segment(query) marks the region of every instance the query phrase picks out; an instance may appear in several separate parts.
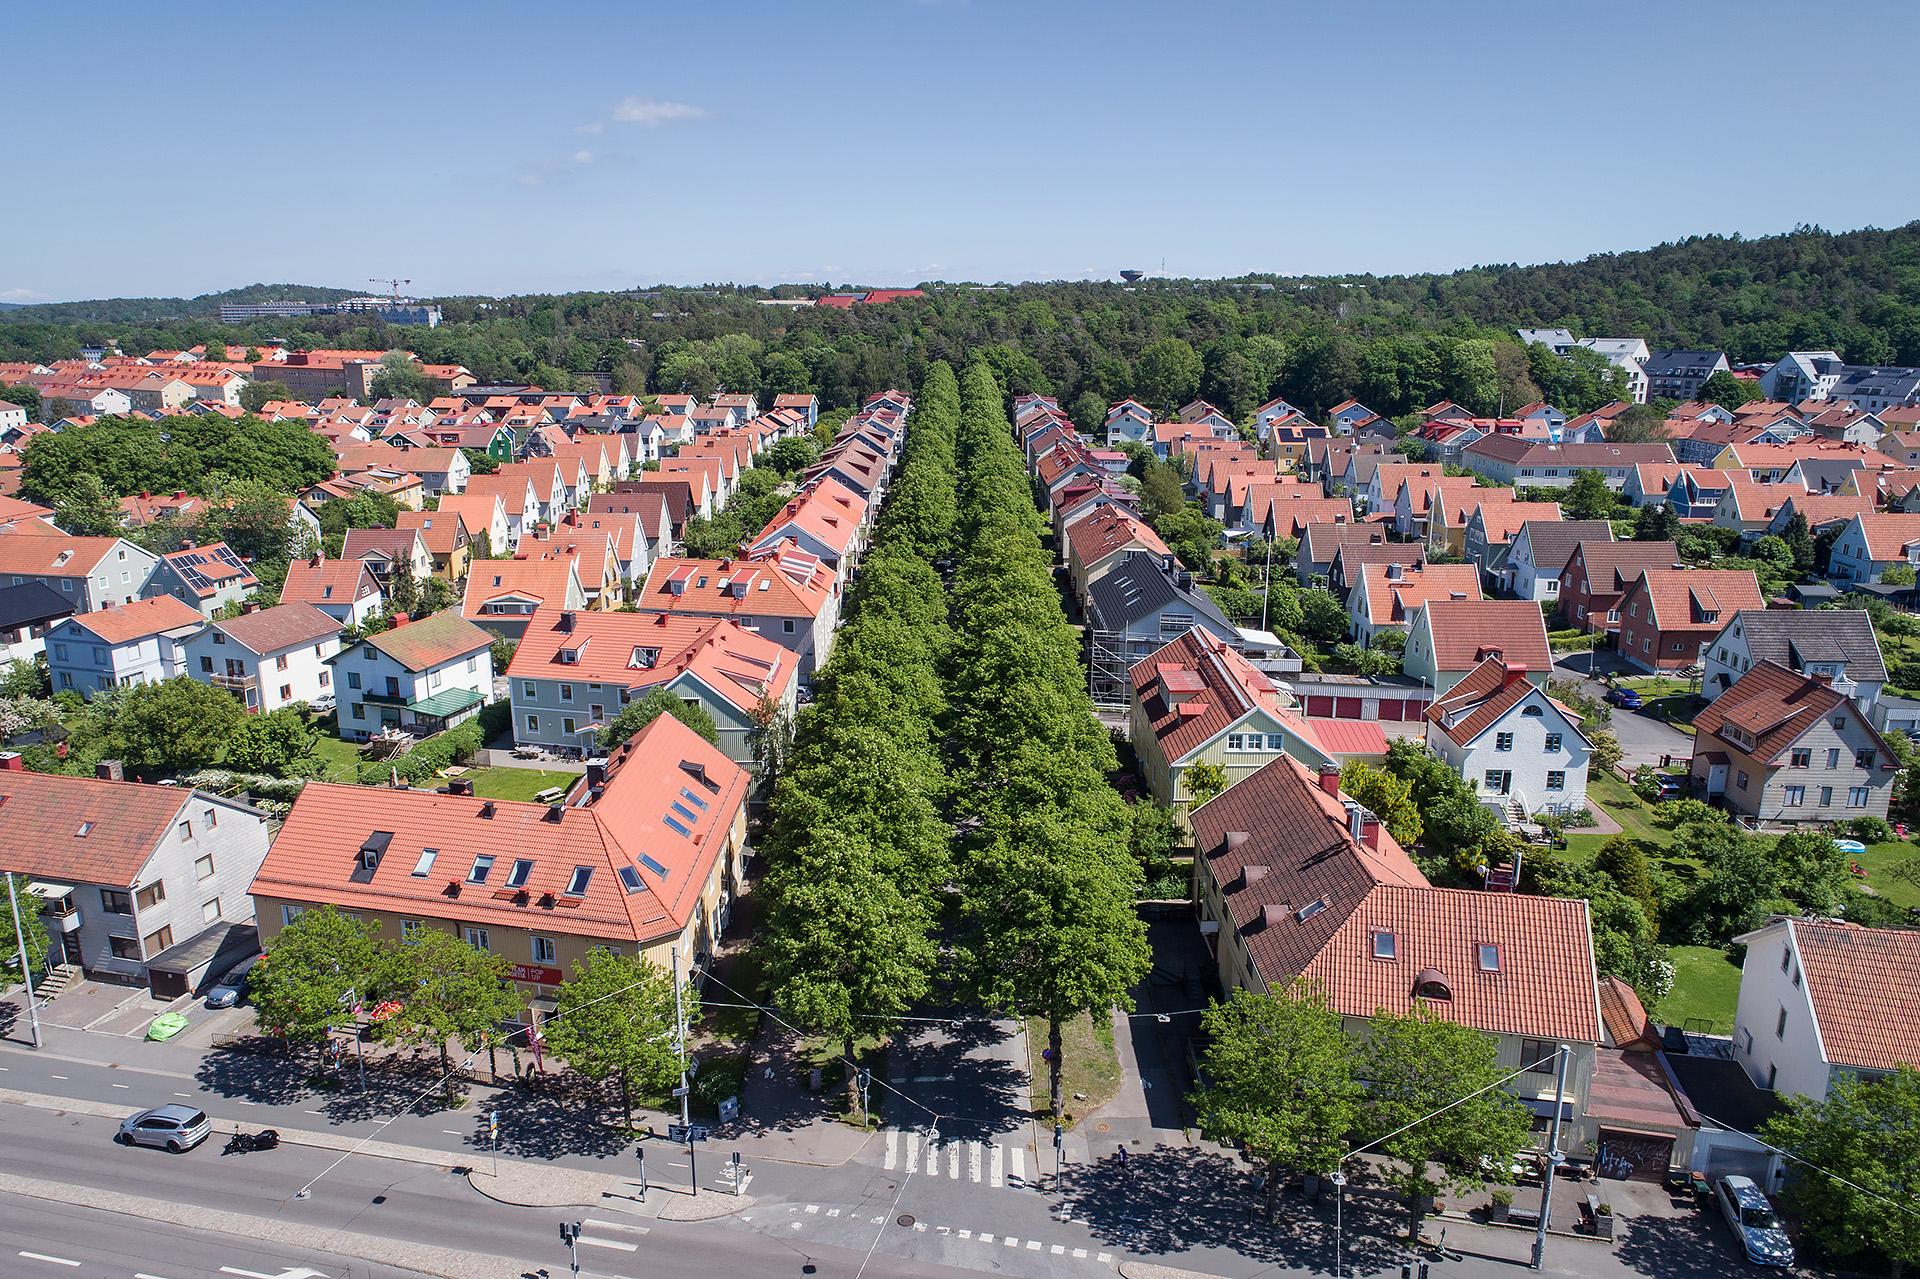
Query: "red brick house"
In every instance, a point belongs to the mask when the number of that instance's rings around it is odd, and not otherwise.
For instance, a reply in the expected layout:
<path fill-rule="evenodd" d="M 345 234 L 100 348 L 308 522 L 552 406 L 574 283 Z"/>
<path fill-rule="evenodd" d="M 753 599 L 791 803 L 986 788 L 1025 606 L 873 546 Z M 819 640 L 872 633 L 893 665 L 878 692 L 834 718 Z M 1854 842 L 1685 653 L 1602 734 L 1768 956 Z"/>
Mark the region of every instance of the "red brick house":
<path fill-rule="evenodd" d="M 1579 542 L 1560 575 L 1559 605 L 1565 624 L 1593 631 L 1612 633 L 1618 629 L 1620 602 L 1629 586 L 1645 570 L 1670 568 L 1679 561 L 1677 549 L 1672 541 L 1587 541 Z"/>
<path fill-rule="evenodd" d="M 1746 570 L 1663 569 L 1647 569 L 1628 586 L 1621 600 L 1617 648 L 1621 655 L 1639 669 L 1653 672 L 1684 669 L 1699 662 L 1701 650 L 1739 610 L 1765 607 L 1754 572 Z"/>

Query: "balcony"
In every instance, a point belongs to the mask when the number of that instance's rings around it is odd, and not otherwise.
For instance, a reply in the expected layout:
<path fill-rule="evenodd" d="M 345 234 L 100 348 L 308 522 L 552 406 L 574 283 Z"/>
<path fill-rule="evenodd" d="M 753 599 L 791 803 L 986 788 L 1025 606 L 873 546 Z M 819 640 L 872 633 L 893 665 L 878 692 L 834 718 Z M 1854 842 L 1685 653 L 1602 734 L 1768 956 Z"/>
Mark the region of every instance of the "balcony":
<path fill-rule="evenodd" d="M 208 677 L 210 683 L 215 687 L 238 694 L 256 690 L 258 686 L 257 676 L 242 674 L 213 674 Z"/>
<path fill-rule="evenodd" d="M 361 700 L 368 704 L 403 706 L 409 705 L 413 699 L 408 693 L 400 691 L 378 690 L 366 690 L 361 692 Z"/>

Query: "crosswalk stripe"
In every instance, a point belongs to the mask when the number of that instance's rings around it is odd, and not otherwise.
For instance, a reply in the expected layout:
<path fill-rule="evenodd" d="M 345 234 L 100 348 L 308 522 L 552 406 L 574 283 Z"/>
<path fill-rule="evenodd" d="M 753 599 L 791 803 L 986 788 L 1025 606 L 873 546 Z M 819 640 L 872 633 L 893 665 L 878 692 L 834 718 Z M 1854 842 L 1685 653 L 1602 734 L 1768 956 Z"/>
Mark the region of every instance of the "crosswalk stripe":
<path fill-rule="evenodd" d="M 1011 1164 L 1010 1171 L 1010 1176 L 1014 1179 L 1024 1183 L 1026 1179 L 1024 1147 L 1010 1147 L 1009 1151 Z"/>
<path fill-rule="evenodd" d="M 917 1132 L 906 1133 L 904 1167 L 910 1173 L 917 1170 L 918 1163 L 920 1138 Z"/>
<path fill-rule="evenodd" d="M 929 1140 L 926 1146 L 926 1156 L 925 1173 L 929 1176 L 938 1176 L 939 1148 L 936 1140 Z"/>
<path fill-rule="evenodd" d="M 971 1181 L 977 1185 L 982 1179 L 982 1167 L 983 1159 L 981 1143 L 969 1143 L 969 1172 Z"/>
<path fill-rule="evenodd" d="M 948 1177 L 955 1180 L 960 1180 L 960 1149 L 958 1145 L 953 1145 L 948 1147 Z M 967 1143 L 970 1147 L 974 1143 Z"/>
<path fill-rule="evenodd" d="M 995 1143 L 991 1148 L 990 1173 L 990 1186 L 997 1188 L 1003 1186 L 1004 1148 Z"/>
<path fill-rule="evenodd" d="M 895 1169 L 898 1161 L 900 1132 L 895 1129 L 888 1129 L 886 1133 L 886 1147 L 883 1168 L 887 1170 Z"/>

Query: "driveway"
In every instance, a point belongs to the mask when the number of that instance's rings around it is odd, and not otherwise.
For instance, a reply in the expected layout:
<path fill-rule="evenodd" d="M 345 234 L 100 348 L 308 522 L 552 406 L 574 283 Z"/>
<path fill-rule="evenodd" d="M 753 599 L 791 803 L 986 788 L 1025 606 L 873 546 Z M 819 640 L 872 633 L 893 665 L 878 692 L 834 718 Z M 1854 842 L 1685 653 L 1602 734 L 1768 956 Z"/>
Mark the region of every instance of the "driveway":
<path fill-rule="evenodd" d="M 1681 764 L 1692 757 L 1693 737 L 1647 714 L 1614 707 L 1609 727 L 1622 746 L 1624 766 L 1629 773 L 1644 763 L 1659 767 L 1664 755 Z M 1597 670 L 1601 675 L 1609 672 L 1638 675 L 1611 653 L 1561 655 L 1555 662 L 1555 677 L 1573 680 L 1585 695 L 1602 700 L 1607 690 L 1602 681 L 1589 677 L 1590 660 L 1597 658 Z"/>

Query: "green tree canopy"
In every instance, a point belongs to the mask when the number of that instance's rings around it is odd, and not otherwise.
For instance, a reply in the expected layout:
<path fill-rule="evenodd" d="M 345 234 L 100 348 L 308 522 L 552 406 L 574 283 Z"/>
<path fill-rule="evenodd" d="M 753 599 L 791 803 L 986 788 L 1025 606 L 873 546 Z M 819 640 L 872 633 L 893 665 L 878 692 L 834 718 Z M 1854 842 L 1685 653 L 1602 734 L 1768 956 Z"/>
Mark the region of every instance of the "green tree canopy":
<path fill-rule="evenodd" d="M 214 764 L 240 727 L 246 714 L 232 694 L 184 675 L 156 683 L 139 685 L 123 691 L 107 707 L 101 742 L 104 754 L 119 758 L 131 768 L 154 775 L 184 772 Z"/>
<path fill-rule="evenodd" d="M 428 925 L 391 951 L 391 990 L 401 1009 L 380 1026 L 386 1038 L 437 1048 L 443 1072 L 450 1066 L 448 1039 L 457 1039 L 470 1053 L 490 1046 L 501 1022 L 517 1019 L 525 1003 L 518 989 L 509 979 L 511 966 L 505 956 L 476 948 L 447 928 Z"/>
<path fill-rule="evenodd" d="M 628 703 L 601 731 L 600 740 L 603 749 L 610 749 L 628 740 L 662 714 L 671 715 L 691 728 L 710 743 L 718 743 L 718 727 L 712 715 L 704 706 L 688 703 L 665 686 L 655 686 Z"/>
<path fill-rule="evenodd" d="M 1866 1081 L 1837 1072 L 1824 1100 L 1798 1096 L 1789 1099 L 1787 1112 L 1767 1122 L 1761 1136 L 1785 1149 L 1795 1160 L 1784 1198 L 1785 1205 L 1799 1220 L 1804 1233 L 1825 1253 L 1839 1259 L 1885 1258 L 1896 1278 L 1920 1259 L 1920 1120 L 1920 1071 L 1904 1064 L 1887 1077 Z"/>
<path fill-rule="evenodd" d="M 328 904 L 304 911 L 267 943 L 265 958 L 249 972 L 248 996 L 261 1032 L 296 1043 L 322 1043 L 332 1026 L 349 1024 L 353 1010 L 346 994 L 352 991 L 361 1005 L 369 1005 L 382 996 L 383 959 L 375 937 L 375 924 L 341 914 Z"/>
<path fill-rule="evenodd" d="M 679 1078 L 673 976 L 642 958 L 618 955 L 597 946 L 573 966 L 571 978 L 560 987 L 554 1014 L 542 1023 L 551 1049 L 589 1079 L 616 1081 L 624 1113 L 630 1121 L 634 1088 L 664 1094 Z M 691 1025 L 698 1012 L 697 990 L 688 983 L 682 991 L 687 1023 Z"/>

